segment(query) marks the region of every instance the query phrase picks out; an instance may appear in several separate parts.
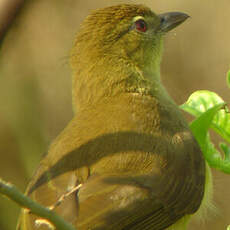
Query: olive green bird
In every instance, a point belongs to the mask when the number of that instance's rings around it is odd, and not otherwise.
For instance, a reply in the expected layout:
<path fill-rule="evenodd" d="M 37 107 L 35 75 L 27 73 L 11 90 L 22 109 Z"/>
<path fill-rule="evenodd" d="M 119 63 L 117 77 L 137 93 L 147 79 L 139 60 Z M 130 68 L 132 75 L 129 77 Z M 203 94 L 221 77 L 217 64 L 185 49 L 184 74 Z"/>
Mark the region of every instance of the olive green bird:
<path fill-rule="evenodd" d="M 139 230 L 186 229 L 187 224 L 193 214 L 200 215 L 206 208 L 211 196 L 211 177 L 200 149 L 178 107 L 173 101 L 162 85 L 160 79 L 160 65 L 162 53 L 162 39 L 166 33 L 187 19 L 188 15 L 178 12 L 173 12 L 157 15 L 144 5 L 124 4 L 97 10 L 91 13 L 82 24 L 72 51 L 71 62 L 73 73 L 73 107 L 75 114 L 72 120 L 51 145 L 47 154 L 42 160 L 25 193 L 39 203 L 47 207 L 51 207 L 67 221 L 71 222 L 78 230 Z M 49 223 L 23 209 L 19 225 L 20 230 L 38 230 L 50 229 Z"/>

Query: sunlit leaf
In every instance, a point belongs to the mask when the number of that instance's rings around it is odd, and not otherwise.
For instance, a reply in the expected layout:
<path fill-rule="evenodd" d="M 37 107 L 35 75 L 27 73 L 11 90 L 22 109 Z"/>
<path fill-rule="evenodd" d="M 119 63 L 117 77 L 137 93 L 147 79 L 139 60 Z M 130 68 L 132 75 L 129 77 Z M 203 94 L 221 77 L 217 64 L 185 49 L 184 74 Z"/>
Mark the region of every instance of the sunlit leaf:
<path fill-rule="evenodd" d="M 227 141 L 230 142 L 230 114 L 228 110 L 224 105 L 225 105 L 225 103 L 222 98 L 217 95 L 216 93 L 204 90 L 200 90 L 202 91 L 197 91 L 192 94 L 186 102 L 185 104 L 181 105 L 181 108 L 186 111 L 192 115 L 196 117 L 200 116 L 201 114 L 217 105 L 222 105 L 223 109 L 219 109 L 219 110 L 213 118 L 210 127 L 214 129 L 219 135 Z"/>
<path fill-rule="evenodd" d="M 193 133 L 201 147 L 204 153 L 206 152 L 207 144 L 207 136 L 209 128 L 210 128 L 214 118 L 218 111 L 223 107 L 224 103 L 221 103 L 214 106 L 203 113 L 189 125 Z"/>
<path fill-rule="evenodd" d="M 190 125 L 190 127 L 199 144 L 201 148 L 205 158 L 211 167 L 215 168 L 222 171 L 226 173 L 230 173 L 230 148 L 227 144 L 223 143 L 220 144 L 220 148 L 224 154 L 224 158 L 222 158 L 220 152 L 216 149 L 209 136 L 208 129 L 212 128 L 226 140 L 230 143 L 230 115 L 226 107 L 226 103 L 216 94 L 212 92 L 202 90 L 194 93 L 190 96 L 186 103 L 181 106 L 182 109 L 195 116 L 196 118 Z"/>
<path fill-rule="evenodd" d="M 230 161 L 230 146 L 225 143 L 221 142 L 219 145 L 221 150 L 223 151 L 224 155 L 224 159 L 228 161 Z"/>

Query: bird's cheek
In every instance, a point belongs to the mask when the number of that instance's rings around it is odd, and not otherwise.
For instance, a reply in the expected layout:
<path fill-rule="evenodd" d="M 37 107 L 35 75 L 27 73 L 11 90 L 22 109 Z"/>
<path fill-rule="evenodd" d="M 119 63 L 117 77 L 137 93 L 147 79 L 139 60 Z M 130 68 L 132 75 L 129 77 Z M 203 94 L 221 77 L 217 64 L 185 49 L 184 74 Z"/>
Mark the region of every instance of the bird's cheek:
<path fill-rule="evenodd" d="M 132 30 L 132 34 L 127 34 L 120 42 L 120 47 L 121 47 L 125 50 L 127 54 L 131 55 L 135 53 L 136 52 L 138 52 L 141 42 L 141 38 L 139 34 L 133 31 Z"/>

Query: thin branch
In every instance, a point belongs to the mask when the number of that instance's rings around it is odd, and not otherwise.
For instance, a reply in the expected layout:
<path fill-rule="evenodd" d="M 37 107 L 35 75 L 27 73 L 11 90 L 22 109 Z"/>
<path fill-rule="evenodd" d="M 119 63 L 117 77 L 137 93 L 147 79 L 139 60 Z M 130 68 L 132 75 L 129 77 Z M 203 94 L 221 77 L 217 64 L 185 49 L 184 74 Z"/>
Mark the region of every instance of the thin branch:
<path fill-rule="evenodd" d="M 82 185 L 83 184 L 79 184 L 79 185 L 73 188 L 69 191 L 62 195 L 60 197 L 55 204 L 49 207 L 50 210 L 53 210 L 58 206 L 70 195 L 78 190 L 79 190 L 79 189 Z"/>
<path fill-rule="evenodd" d="M 22 7 L 25 2 L 25 0 L 1 0 L 0 3 L 0 41 L 3 39 L 4 35 L 14 20 L 17 14 Z"/>
<path fill-rule="evenodd" d="M 22 193 L 13 185 L 4 181 L 0 178 L 0 193 L 1 193 L 9 198 L 14 201 L 21 206 L 30 210 L 30 212 L 39 216 L 47 220 L 58 229 L 61 230 L 76 230 L 72 225 L 59 216 L 54 212 L 48 208 L 46 208 L 40 205 L 29 198 Z"/>

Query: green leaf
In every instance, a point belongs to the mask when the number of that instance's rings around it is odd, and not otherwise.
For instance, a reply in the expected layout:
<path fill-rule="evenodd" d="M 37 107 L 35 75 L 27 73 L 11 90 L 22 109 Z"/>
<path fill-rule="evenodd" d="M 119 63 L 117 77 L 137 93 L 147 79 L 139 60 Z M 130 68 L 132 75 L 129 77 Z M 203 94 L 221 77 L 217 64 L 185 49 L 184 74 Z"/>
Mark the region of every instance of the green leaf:
<path fill-rule="evenodd" d="M 223 151 L 224 155 L 224 159 L 228 161 L 230 161 L 230 146 L 229 146 L 225 143 L 220 143 L 219 145 L 221 150 Z"/>
<path fill-rule="evenodd" d="M 224 103 L 221 103 L 209 109 L 205 112 L 202 114 L 190 124 L 190 127 L 193 133 L 201 147 L 204 153 L 205 151 L 206 153 L 207 137 L 208 131 L 211 126 L 213 119 L 216 114 L 224 105 Z"/>
<path fill-rule="evenodd" d="M 186 103 L 181 106 L 182 109 L 197 117 L 190 125 L 190 127 L 199 144 L 201 148 L 205 158 L 211 167 L 213 167 L 226 173 L 230 173 L 230 148 L 227 144 L 223 143 L 220 144 L 220 147 L 224 154 L 224 159 L 222 159 L 220 152 L 216 149 L 214 145 L 211 141 L 208 132 L 209 128 L 212 128 L 226 140 L 230 143 L 230 115 L 226 107 L 226 103 L 216 94 L 212 92 L 202 90 L 194 93 L 190 96 Z"/>
<path fill-rule="evenodd" d="M 230 89 L 230 69 L 227 73 L 227 84 Z"/>
<path fill-rule="evenodd" d="M 200 90 L 191 94 L 187 101 L 183 105 L 179 106 L 184 110 L 193 115 L 196 117 L 200 115 L 204 112 L 213 107 L 213 106 L 224 102 L 222 98 L 217 95 L 216 93 L 206 90 Z"/>
<path fill-rule="evenodd" d="M 200 116 L 203 113 L 211 108 L 218 105 L 222 106 L 223 109 L 220 108 L 219 110 L 213 118 L 212 123 L 211 121 L 210 127 L 214 129 L 220 136 L 228 142 L 230 142 L 230 114 L 227 108 L 223 106 L 227 103 L 225 103 L 222 98 L 217 95 L 216 93 L 204 90 L 200 90 L 202 91 L 197 91 L 192 94 L 189 98 L 185 104 L 181 105 L 181 108 L 192 115 L 196 117 Z"/>

